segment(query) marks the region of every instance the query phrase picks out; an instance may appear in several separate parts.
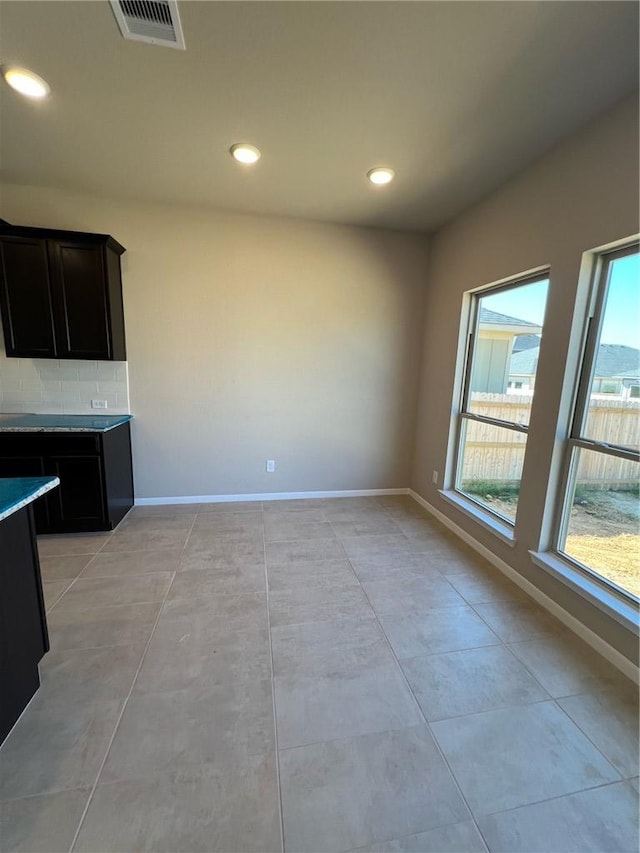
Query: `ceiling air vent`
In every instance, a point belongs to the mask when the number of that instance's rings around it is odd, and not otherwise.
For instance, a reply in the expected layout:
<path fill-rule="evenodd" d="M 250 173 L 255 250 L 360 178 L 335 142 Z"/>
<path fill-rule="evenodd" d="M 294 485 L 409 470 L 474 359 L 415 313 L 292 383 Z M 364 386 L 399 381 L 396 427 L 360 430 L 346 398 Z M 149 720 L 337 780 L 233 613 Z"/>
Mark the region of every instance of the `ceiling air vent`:
<path fill-rule="evenodd" d="M 185 50 L 185 45 L 176 0 L 109 0 L 122 35 L 126 39 L 145 42 Z"/>

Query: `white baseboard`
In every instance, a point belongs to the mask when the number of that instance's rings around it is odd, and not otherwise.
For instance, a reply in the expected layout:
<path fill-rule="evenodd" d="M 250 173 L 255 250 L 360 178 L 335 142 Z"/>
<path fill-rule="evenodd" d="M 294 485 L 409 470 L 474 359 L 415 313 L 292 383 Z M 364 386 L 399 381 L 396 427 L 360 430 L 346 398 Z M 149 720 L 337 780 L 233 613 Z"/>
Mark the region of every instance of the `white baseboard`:
<path fill-rule="evenodd" d="M 300 500 L 307 499 L 380 496 L 387 495 L 404 495 L 409 494 L 409 488 L 349 490 L 296 492 L 274 493 L 259 493 L 223 495 L 172 496 L 153 498 L 136 498 L 134 502 L 136 506 L 144 506 L 174 504 L 209 503 L 216 503 L 256 501 Z"/>
<path fill-rule="evenodd" d="M 413 499 L 486 559 L 538 603 L 554 615 L 560 621 L 636 684 L 640 683 L 640 670 L 627 658 L 607 643 L 598 635 L 573 616 L 486 547 L 410 488 L 407 492 Z"/>

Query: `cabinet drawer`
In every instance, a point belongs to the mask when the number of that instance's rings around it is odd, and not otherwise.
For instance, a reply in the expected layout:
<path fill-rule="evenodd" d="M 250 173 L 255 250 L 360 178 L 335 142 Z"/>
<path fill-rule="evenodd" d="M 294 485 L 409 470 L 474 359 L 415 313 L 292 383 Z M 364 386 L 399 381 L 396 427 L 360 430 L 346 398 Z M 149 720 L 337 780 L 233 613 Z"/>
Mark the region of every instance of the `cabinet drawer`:
<path fill-rule="evenodd" d="M 7 456 L 12 454 L 21 455 L 83 455 L 98 454 L 100 450 L 100 435 L 96 433 L 0 433 L 0 455 Z"/>
<path fill-rule="evenodd" d="M 78 433 L 49 433 L 42 436 L 42 443 L 43 453 L 48 456 L 53 455 L 88 455 L 100 453 L 100 435 L 93 433 L 80 434 Z"/>

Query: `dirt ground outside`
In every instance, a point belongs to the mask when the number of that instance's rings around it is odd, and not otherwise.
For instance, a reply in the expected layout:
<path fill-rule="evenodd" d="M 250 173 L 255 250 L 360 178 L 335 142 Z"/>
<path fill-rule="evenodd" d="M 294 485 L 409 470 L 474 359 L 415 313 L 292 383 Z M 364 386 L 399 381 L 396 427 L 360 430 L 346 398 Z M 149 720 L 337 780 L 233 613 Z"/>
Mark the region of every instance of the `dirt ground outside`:
<path fill-rule="evenodd" d="M 638 497 L 630 492 L 594 491 L 587 493 L 572 506 L 567 538 L 564 551 L 570 556 L 640 599 L 640 523 Z M 515 500 L 486 497 L 485 503 L 500 514 L 513 517 Z"/>

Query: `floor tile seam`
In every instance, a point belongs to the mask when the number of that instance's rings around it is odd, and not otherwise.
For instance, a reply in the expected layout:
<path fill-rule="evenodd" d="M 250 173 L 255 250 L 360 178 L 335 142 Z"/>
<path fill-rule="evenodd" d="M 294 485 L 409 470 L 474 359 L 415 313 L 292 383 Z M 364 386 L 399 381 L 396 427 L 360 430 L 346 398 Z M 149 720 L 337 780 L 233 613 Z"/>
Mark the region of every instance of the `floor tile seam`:
<path fill-rule="evenodd" d="M 307 560 L 297 560 L 295 564 L 303 562 L 316 564 L 319 563 L 331 563 L 335 562 L 346 563 L 351 563 L 347 557 L 339 556 L 337 557 L 330 557 Z M 292 564 L 291 562 L 277 562 L 264 559 L 268 569 L 273 570 L 284 569 L 291 568 Z M 350 564 L 348 568 L 352 568 Z"/>
<path fill-rule="evenodd" d="M 325 575 L 315 575 L 312 581 L 318 578 L 323 579 L 327 582 L 320 586 L 320 592 L 324 586 L 326 592 L 342 592 L 359 588 L 359 584 L 333 578 L 330 574 Z M 285 586 L 279 586 L 275 588 L 269 585 L 267 577 L 267 584 L 272 594 L 285 593 L 289 593 L 308 589 L 309 587 L 305 578 L 301 578 Z"/>
<path fill-rule="evenodd" d="M 136 644 L 128 643 L 110 643 L 110 644 L 87 646 L 77 646 L 56 650 L 56 653 L 60 653 L 86 651 L 94 651 L 111 648 L 115 649 L 128 647 L 132 647 Z"/>
<path fill-rule="evenodd" d="M 153 785 L 158 782 L 162 783 L 173 778 L 176 770 L 184 775 L 189 782 L 195 780 L 187 778 L 191 775 L 196 777 L 203 769 L 220 766 L 217 760 L 209 758 L 200 760 L 185 761 L 167 768 L 162 768 L 156 772 L 137 775 L 123 775 L 113 779 L 99 780 L 95 790 L 130 784 Z M 240 753 L 231 758 L 226 757 L 222 761 L 230 764 L 234 761 L 249 760 L 276 757 L 276 749 L 266 749 L 255 752 Z M 83 790 L 75 788 L 70 788 L 51 792 L 56 793 L 64 792 L 68 790 Z M 48 794 L 28 795 L 32 798 L 39 796 L 47 796 Z M 115 853 L 132 853 L 129 851 L 115 851 Z M 190 853 L 190 851 L 176 851 L 176 853 Z M 197 778 L 195 784 L 202 784 Z M 0 800 L 0 805 L 4 802 L 10 802 Z"/>
<path fill-rule="evenodd" d="M 485 649 L 506 647 L 506 644 L 501 641 L 479 646 L 472 646 L 461 648 L 455 648 L 446 650 L 414 655 L 402 656 L 396 654 L 399 663 L 402 667 L 403 662 L 424 658 L 431 658 L 460 653 L 477 651 L 481 651 Z M 514 656 L 517 662 L 521 661 Z"/>
<path fill-rule="evenodd" d="M 102 610 L 102 605 L 93 605 L 88 607 L 59 607 L 57 611 L 59 613 L 65 612 L 82 613 L 98 610 Z M 130 602 L 126 602 L 121 605 L 103 605 L 106 606 L 137 606 L 155 604 L 163 604 L 165 600 L 164 596 L 163 598 L 137 600 Z M 61 598 L 65 596 L 68 591 L 67 589 Z M 57 607 L 60 600 L 53 607 Z"/>
<path fill-rule="evenodd" d="M 323 624 L 330 625 L 337 622 L 353 622 L 357 623 L 377 621 L 373 615 L 373 613 L 365 615 L 355 615 L 337 616 L 325 619 L 313 620 L 309 622 L 294 623 L 278 626 L 273 626 L 271 631 L 275 630 L 279 631 L 294 628 L 308 624 L 318 625 Z"/>
<path fill-rule="evenodd" d="M 332 560 L 336 559 L 340 560 L 349 561 L 349 557 L 342 554 L 338 556 L 326 557 L 322 557 L 314 559 L 297 559 L 289 563 L 276 562 L 270 561 L 267 557 L 266 562 L 267 569 L 271 568 L 272 569 L 285 566 L 290 566 L 296 564 L 312 564 L 325 562 L 327 560 Z"/>
<path fill-rule="evenodd" d="M 83 613 L 92 612 L 98 610 L 104 612 L 110 610 L 111 608 L 132 607 L 138 607 L 147 606 L 153 604 L 161 604 L 160 599 L 155 601 L 137 602 L 128 602 L 116 604 L 93 605 L 85 608 L 77 609 L 77 608 L 72 612 Z M 59 612 L 66 612 L 65 608 L 60 610 Z"/>
<path fill-rule="evenodd" d="M 92 555 L 89 560 L 77 576 L 76 579 L 82 577 L 87 569 L 91 564 L 97 558 L 98 554 L 97 553 L 93 555 Z"/>
<path fill-rule="evenodd" d="M 567 798 L 575 795 L 607 788 L 622 784 L 626 784 L 630 781 L 626 779 L 618 779 L 566 792 L 566 793 L 529 802 L 492 812 L 477 813 L 477 819 L 481 819 L 498 816 L 523 809 L 548 803 Z"/>
<path fill-rule="evenodd" d="M 111 540 L 113 536 L 113 529 L 104 535 L 108 536 L 107 537 L 106 540 L 96 553 L 96 554 L 101 553 L 101 552 L 104 548 Z"/>
<path fill-rule="evenodd" d="M 42 792 L 26 794 L 16 797 L 4 797 L 0 798 L 0 806 L 26 800 L 34 800 L 43 797 L 52 796 L 58 794 L 76 791 L 86 791 L 88 797 L 91 790 L 91 785 L 75 785 L 75 786 L 50 789 Z"/>
<path fill-rule="evenodd" d="M 133 693 L 135 685 L 161 616 L 163 607 L 175 578 L 176 571 L 172 580 L 169 585 L 159 608 L 147 641 L 142 651 L 138 666 L 132 680 L 128 695 L 124 700 L 105 750 L 104 755 L 99 767 L 88 798 L 80 818 L 69 848 L 69 853 L 73 853 L 83 825 L 94 797 L 95 792 L 116 736 L 130 698 Z"/>
<path fill-rule="evenodd" d="M 505 705 L 496 706 L 483 710 L 470 712 L 463 714 L 458 714 L 446 717 L 430 720 L 428 720 L 429 724 L 437 724 L 447 722 L 454 720 L 461 720 L 466 718 L 479 716 L 496 711 L 502 711 L 517 710 L 521 708 L 528 708 L 535 705 L 539 705 L 550 702 L 549 698 L 543 698 L 527 702 Z"/>
<path fill-rule="evenodd" d="M 341 678 L 343 677 L 348 678 L 361 672 L 366 674 L 372 670 L 389 669 L 393 668 L 395 673 L 395 661 L 390 657 L 385 661 L 380 661 L 368 663 L 355 663 L 334 668 L 328 671 L 296 673 L 292 674 L 278 674 L 273 676 L 274 680 L 279 682 L 292 680 L 299 681 L 312 679 Z"/>
<path fill-rule="evenodd" d="M 112 733 L 106 747 L 104 755 L 91 788 L 90 794 L 84 808 L 69 849 L 69 853 L 73 851 L 92 801 L 101 775 L 107 760 L 129 700 L 133 693 L 134 687 L 139 674 L 159 620 L 162 608 L 162 604 L 161 606 L 146 644 L 143 650 L 127 696 L 125 697 Z"/>
<path fill-rule="evenodd" d="M 436 750 L 448 771 L 450 776 L 459 795 L 484 842 L 489 847 L 478 826 L 468 801 L 456 776 L 439 743 L 407 677 L 401 665 L 389 639 L 366 592 L 363 587 L 363 592 L 373 612 L 391 653 L 402 678 L 413 699 L 418 711 L 431 738 Z"/>
<path fill-rule="evenodd" d="M 615 766 L 609 758 L 605 754 L 601 748 L 596 744 L 592 738 L 582 727 L 559 703 L 556 697 L 553 697 L 553 702 L 558 709 L 566 718 L 581 733 L 619 777 L 619 781 L 632 777 L 624 777 L 620 771 Z"/>
<path fill-rule="evenodd" d="M 434 613 L 445 613 L 449 611 L 455 610 L 465 606 L 465 604 L 457 604 L 446 605 L 431 609 L 411 609 L 387 611 L 375 611 L 379 616 L 386 617 L 398 617 L 417 616 L 421 615 L 425 616 Z M 364 589 L 364 585 L 372 582 L 366 581 L 361 583 Z"/>
<path fill-rule="evenodd" d="M 331 537 L 310 537 L 290 539 L 288 538 L 272 539 L 265 536 L 265 544 L 273 545 L 297 542 L 336 542 L 340 543 L 339 537 L 335 536 Z"/>
<path fill-rule="evenodd" d="M 152 553 L 161 552 L 167 550 L 177 550 L 184 549 L 186 543 L 182 544 L 176 544 L 170 545 L 165 545 L 160 548 L 135 548 L 116 550 L 100 551 L 99 554 L 118 555 L 124 554 L 147 553 Z M 63 555 L 56 555 L 59 556 L 83 556 L 81 555 L 72 555 L 67 554 Z M 94 557 L 99 555 L 95 554 Z"/>
<path fill-rule="evenodd" d="M 514 642 L 513 641 L 505 642 L 505 645 L 522 665 L 537 682 L 549 695 L 555 703 L 559 699 L 570 698 L 568 697 L 575 695 L 583 695 L 582 692 L 566 694 L 559 696 L 554 696 L 549 689 L 544 686 L 531 667 L 517 653 L 513 646 L 522 643 L 528 643 L 540 639 L 547 639 L 544 637 L 536 636 L 528 639 Z"/>
<path fill-rule="evenodd" d="M 275 677 L 269 599 L 269 589 L 268 568 L 266 552 L 266 539 L 264 535 L 264 509 L 262 515 L 263 539 L 264 567 L 265 599 L 267 626 L 267 633 L 269 648 L 269 657 L 271 677 L 272 716 L 273 722 L 274 738 L 276 781 L 278 804 L 278 816 L 280 831 L 280 850 L 284 853 L 285 849 L 284 814 L 283 809 L 279 749 L 275 684 Z"/>
<path fill-rule="evenodd" d="M 381 735 L 408 730 L 421 729 L 425 726 L 423 721 L 419 720 L 410 725 L 399 725 L 395 727 L 389 727 L 364 731 L 360 731 L 356 733 L 331 737 L 289 746 L 283 746 L 279 747 L 279 753 L 286 753 L 295 750 L 307 749 L 307 748 L 320 746 L 326 744 L 339 744 L 346 741 L 350 741 L 355 739 L 369 737 L 373 735 Z"/>
<path fill-rule="evenodd" d="M 64 553 L 44 554 L 40 552 L 40 549 L 38 549 L 39 557 L 41 559 L 52 559 L 66 557 L 87 557 L 92 559 L 101 553 L 101 549 L 96 552 L 86 552 Z"/>
<path fill-rule="evenodd" d="M 52 612 L 57 606 L 62 599 L 76 582 L 79 580 L 80 576 L 79 574 L 77 577 L 72 580 L 61 594 L 56 599 L 50 608 L 46 609 L 46 613 Z M 60 608 L 59 612 L 64 609 L 65 608 Z M 43 582 L 46 583 L 46 581 Z"/>
<path fill-rule="evenodd" d="M 478 618 L 482 620 L 492 633 L 496 635 L 511 653 L 525 668 L 535 679 L 535 676 L 518 656 L 511 647 L 515 643 L 527 643 L 539 639 L 548 637 L 548 634 L 534 634 L 530 637 L 526 637 L 522 640 L 508 640 L 501 636 L 497 629 L 492 627 L 490 622 L 479 612 L 478 607 L 482 607 L 486 604 L 491 604 L 496 603 L 493 601 L 477 601 L 473 604 L 469 603 L 469 605 Z"/>
<path fill-rule="evenodd" d="M 96 575 L 89 578 L 82 578 L 85 580 L 93 580 L 118 579 L 125 581 L 133 577 L 159 576 L 165 574 L 175 574 L 178 569 L 162 569 L 157 571 L 140 572 L 106 575 Z M 84 572 L 87 567 L 85 567 L 75 580 L 78 580 Z M 132 552 L 135 553 L 144 553 L 142 552 Z"/>
<path fill-rule="evenodd" d="M 280 625 L 273 625 L 272 627 L 276 629 L 285 629 L 308 625 L 326 624 L 327 622 L 340 621 L 348 621 L 354 619 L 355 617 L 348 615 L 343 617 L 337 616 L 334 618 L 327 620 L 328 619 L 309 620 L 298 622 L 288 623 Z M 367 605 L 373 613 L 373 612 L 371 607 L 367 600 Z"/>
<path fill-rule="evenodd" d="M 396 835 L 386 838 L 382 838 L 376 839 L 371 843 L 375 845 L 384 844 L 411 838 L 415 836 L 455 826 L 464 823 L 472 822 L 475 826 L 475 822 L 472 817 L 465 819 L 448 822 L 431 827 L 427 830 L 421 830 L 417 832 L 398 836 Z M 350 847 L 338 853 L 360 853 L 367 846 L 361 846 L 356 848 Z M 485 846 L 483 853 L 490 853 L 490 850 L 479 830 L 476 824 L 476 828 Z"/>

